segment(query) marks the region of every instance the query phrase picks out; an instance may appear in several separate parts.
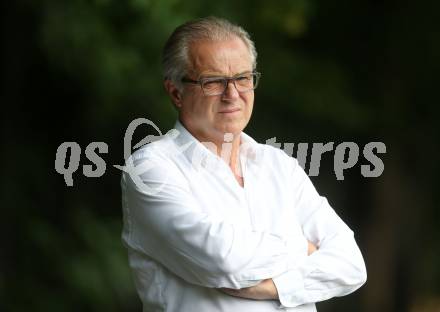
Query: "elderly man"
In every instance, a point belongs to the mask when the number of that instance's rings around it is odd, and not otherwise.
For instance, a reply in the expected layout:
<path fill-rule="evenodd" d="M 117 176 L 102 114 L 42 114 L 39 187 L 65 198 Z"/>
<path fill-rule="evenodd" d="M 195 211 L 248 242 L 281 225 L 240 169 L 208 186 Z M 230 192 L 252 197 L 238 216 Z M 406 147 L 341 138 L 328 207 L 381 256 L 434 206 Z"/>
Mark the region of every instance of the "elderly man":
<path fill-rule="evenodd" d="M 125 172 L 122 178 L 123 207 L 124 217 L 123 241 L 128 249 L 130 265 L 134 273 L 135 283 L 145 311 L 277 311 L 281 308 L 290 311 L 316 311 L 314 303 L 353 292 L 366 281 L 366 271 L 363 259 L 350 229 L 337 215 L 324 197 L 319 196 L 308 177 L 295 159 L 278 149 L 258 143 L 242 132 L 250 120 L 254 99 L 254 90 L 257 86 L 260 75 L 256 70 L 256 50 L 247 32 L 225 20 L 211 17 L 189 22 L 178 27 L 167 41 L 163 54 L 164 82 L 165 88 L 178 112 L 175 130 L 138 150 L 131 156 L 132 165 L 147 168 L 139 176 L 142 186 Z"/>

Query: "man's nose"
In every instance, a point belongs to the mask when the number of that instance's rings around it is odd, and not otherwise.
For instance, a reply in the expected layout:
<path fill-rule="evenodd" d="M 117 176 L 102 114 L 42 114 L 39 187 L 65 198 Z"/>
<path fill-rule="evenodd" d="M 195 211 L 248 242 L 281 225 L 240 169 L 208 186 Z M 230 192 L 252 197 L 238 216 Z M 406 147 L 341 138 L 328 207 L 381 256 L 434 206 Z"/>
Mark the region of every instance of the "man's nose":
<path fill-rule="evenodd" d="M 229 100 L 234 100 L 238 98 L 239 98 L 239 93 L 235 86 L 234 82 L 235 81 L 231 80 L 229 81 L 228 81 L 224 92 L 222 95 L 222 99 Z"/>

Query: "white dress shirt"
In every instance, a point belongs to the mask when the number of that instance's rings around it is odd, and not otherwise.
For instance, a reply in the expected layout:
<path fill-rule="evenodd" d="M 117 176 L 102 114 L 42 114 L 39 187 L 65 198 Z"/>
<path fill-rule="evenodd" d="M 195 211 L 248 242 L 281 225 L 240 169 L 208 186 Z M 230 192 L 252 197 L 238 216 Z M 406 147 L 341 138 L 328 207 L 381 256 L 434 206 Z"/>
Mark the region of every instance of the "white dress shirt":
<path fill-rule="evenodd" d="M 173 131 L 136 151 L 127 162 L 144 172 L 137 179 L 125 172 L 121 179 L 123 214 L 124 219 L 122 238 L 128 250 L 129 260 L 138 293 L 143 303 L 143 311 L 237 311 L 241 312 L 276 311 L 316 311 L 315 303 L 336 296 L 342 296 L 357 290 L 366 280 L 366 268 L 360 251 L 349 227 L 340 219 L 324 197 L 319 195 L 306 174 L 295 159 L 276 148 L 256 142 L 246 134 L 241 133 L 240 163 L 243 173 L 244 187 L 240 187 L 227 163 L 193 137 L 178 121 Z M 279 293 L 279 300 L 251 300 L 226 295 L 216 288 L 240 288 L 252 286 L 267 278 L 272 278 Z M 309 256 L 307 239 L 317 246 L 318 250 Z"/>

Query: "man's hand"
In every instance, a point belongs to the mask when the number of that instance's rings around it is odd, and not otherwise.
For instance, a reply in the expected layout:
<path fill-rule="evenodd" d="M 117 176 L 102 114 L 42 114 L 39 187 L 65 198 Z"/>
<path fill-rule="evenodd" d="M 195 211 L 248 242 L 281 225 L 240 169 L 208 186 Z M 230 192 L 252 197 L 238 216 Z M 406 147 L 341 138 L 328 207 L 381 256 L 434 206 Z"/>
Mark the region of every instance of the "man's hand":
<path fill-rule="evenodd" d="M 221 291 L 227 294 L 232 296 L 250 299 L 257 300 L 274 300 L 278 299 L 278 293 L 274 283 L 273 283 L 272 279 L 267 279 L 254 286 L 240 289 L 220 288 Z"/>

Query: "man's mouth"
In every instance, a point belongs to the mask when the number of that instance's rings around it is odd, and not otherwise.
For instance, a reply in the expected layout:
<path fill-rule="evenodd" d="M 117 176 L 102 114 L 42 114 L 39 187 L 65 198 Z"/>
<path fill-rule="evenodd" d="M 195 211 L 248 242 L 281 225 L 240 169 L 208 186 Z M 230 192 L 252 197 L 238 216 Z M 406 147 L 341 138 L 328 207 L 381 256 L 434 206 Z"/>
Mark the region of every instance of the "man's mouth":
<path fill-rule="evenodd" d="M 226 114 L 234 113 L 240 111 L 240 108 L 229 108 L 231 109 L 226 109 L 219 111 L 219 113 Z"/>

